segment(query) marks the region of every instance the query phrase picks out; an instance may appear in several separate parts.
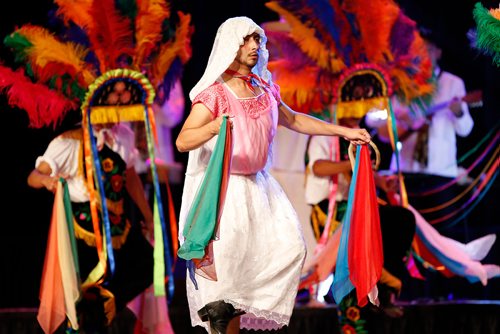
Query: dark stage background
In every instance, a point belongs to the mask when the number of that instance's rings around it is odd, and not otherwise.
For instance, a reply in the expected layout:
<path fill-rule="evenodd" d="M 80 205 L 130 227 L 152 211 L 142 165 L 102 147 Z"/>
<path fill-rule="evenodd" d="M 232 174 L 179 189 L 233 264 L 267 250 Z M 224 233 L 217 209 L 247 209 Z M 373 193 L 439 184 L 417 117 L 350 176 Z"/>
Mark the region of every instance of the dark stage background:
<path fill-rule="evenodd" d="M 33 167 L 37 156 L 43 153 L 50 140 L 71 124 L 67 122 L 57 129 L 28 129 L 28 119 L 23 111 L 9 108 L 3 95 L 0 99 L 0 129 L 2 193 L 0 227 L 0 308 L 37 307 L 39 287 L 52 205 L 52 194 L 42 190 L 33 190 L 26 185 L 26 178 Z M 469 138 L 459 140 L 459 155 L 469 149 L 481 139 L 499 120 L 500 96 L 500 70 L 492 65 L 491 58 L 480 55 L 470 48 L 466 35 L 468 29 L 474 26 L 472 11 L 475 1 L 468 0 L 452 1 L 399 1 L 407 14 L 418 22 L 438 30 L 445 38 L 443 68 L 464 78 L 468 90 L 483 89 L 484 106 L 471 111 L 476 124 Z M 195 27 L 192 43 L 193 57 L 184 69 L 183 86 L 186 95 L 203 73 L 206 65 L 217 27 L 228 17 L 244 15 L 252 18 L 258 23 L 278 19 L 277 15 L 266 8 L 263 0 L 229 1 L 197 1 L 176 1 L 174 7 L 191 14 Z M 500 279 L 491 280 L 485 288 L 478 283 L 470 284 L 461 278 L 443 279 L 430 273 L 428 283 L 414 282 L 412 298 L 455 299 L 500 299 Z M 500 236 L 498 189 L 498 180 L 487 195 L 466 220 L 451 229 L 445 229 L 440 232 L 465 243 L 488 233 L 495 233 Z M 44 0 L 29 2 L 14 1 L 2 2 L 0 14 L 0 34 L 1 38 L 12 32 L 16 27 L 29 22 L 47 26 L 47 13 L 53 2 Z M 500 264 L 500 241 L 496 242 L 487 258 L 482 262 Z M 0 57 L 4 63 L 12 64 L 11 54 L 2 45 Z M 486 8 L 499 6 L 497 1 L 484 1 Z M 187 154 L 177 154 L 177 160 L 186 163 Z M 174 137 L 179 129 L 174 130 Z M 179 200 L 179 193 L 174 197 Z"/>

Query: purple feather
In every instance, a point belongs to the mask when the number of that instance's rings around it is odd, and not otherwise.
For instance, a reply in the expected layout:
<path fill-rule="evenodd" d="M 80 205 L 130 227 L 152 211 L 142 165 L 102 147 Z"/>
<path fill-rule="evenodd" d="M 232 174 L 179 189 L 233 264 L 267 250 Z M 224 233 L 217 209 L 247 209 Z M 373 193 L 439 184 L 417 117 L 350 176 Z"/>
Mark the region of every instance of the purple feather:
<path fill-rule="evenodd" d="M 394 24 L 392 28 L 390 40 L 391 44 L 391 51 L 396 57 L 408 54 L 410 46 L 413 42 L 414 38 L 415 22 L 400 12 L 397 19 Z"/>

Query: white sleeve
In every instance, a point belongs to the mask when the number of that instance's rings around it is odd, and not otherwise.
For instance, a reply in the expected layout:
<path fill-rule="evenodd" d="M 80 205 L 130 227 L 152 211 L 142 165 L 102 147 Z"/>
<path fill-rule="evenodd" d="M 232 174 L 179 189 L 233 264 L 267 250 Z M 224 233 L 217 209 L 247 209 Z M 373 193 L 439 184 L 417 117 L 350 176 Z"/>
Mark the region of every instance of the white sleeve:
<path fill-rule="evenodd" d="M 78 162 L 79 157 L 80 141 L 75 139 L 65 138 L 62 136 L 58 136 L 50 142 L 44 154 L 36 159 L 35 168 L 39 166 L 41 162 L 46 162 L 51 167 L 51 176 L 54 176 L 63 174 L 69 177 L 74 177 L 77 171 L 79 160 Z"/>
<path fill-rule="evenodd" d="M 472 130 L 474 123 L 468 108 L 467 103 L 462 102 L 461 107 L 464 114 L 460 117 L 454 117 L 454 127 L 456 132 L 458 136 L 465 137 L 469 135 Z M 464 81 L 458 78 L 455 82 L 453 89 L 455 92 L 455 96 L 461 97 L 466 95 L 466 91 Z"/>
<path fill-rule="evenodd" d="M 314 164 L 317 160 L 331 160 L 330 151 L 330 147 L 332 142 L 332 138 L 328 136 L 312 136 L 309 143 L 308 152 L 308 156 L 309 160 L 308 164 L 311 171 Z"/>
<path fill-rule="evenodd" d="M 305 199 L 308 204 L 316 204 L 327 198 L 328 198 L 331 178 L 326 176 L 316 176 L 312 171 L 312 167 L 316 161 L 323 159 L 330 159 L 330 147 L 332 143 L 332 137 L 326 136 L 312 136 L 308 148 L 308 153 L 309 163 L 308 161 L 309 170 L 306 174 L 306 178 Z"/>

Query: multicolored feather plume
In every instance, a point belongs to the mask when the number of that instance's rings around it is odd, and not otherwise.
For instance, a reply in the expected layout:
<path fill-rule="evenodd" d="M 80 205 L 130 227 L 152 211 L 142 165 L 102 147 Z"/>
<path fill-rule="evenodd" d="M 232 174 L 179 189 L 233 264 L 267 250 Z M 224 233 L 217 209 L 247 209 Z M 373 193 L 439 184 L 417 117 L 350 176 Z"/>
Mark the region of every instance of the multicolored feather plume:
<path fill-rule="evenodd" d="M 311 26 L 312 21 L 305 22 L 296 17 L 292 12 L 287 10 L 283 5 L 280 5 L 278 1 L 273 1 L 265 4 L 267 7 L 275 11 L 283 17 L 290 26 L 290 36 L 299 46 L 303 52 L 316 62 L 318 66 L 326 70 L 338 71 L 344 69 L 345 65 L 341 58 L 337 54 L 333 45 L 326 45 L 317 35 L 317 30 Z"/>
<path fill-rule="evenodd" d="M 405 15 L 394 1 L 380 0 L 327 1 L 323 0 L 296 0 L 290 1 L 276 0 L 268 2 L 266 6 L 280 15 L 281 19 L 288 27 L 287 33 L 265 30 L 270 37 L 269 47 L 274 48 L 273 44 L 290 44 L 290 39 L 309 61 L 308 74 L 304 76 L 304 71 L 301 71 L 301 80 L 296 72 L 297 67 L 296 52 L 292 55 L 282 52 L 271 60 L 269 65 L 284 93 L 292 97 L 290 104 L 295 110 L 314 113 L 323 111 L 333 103 L 332 87 L 339 78 L 342 72 L 360 63 L 371 63 L 383 67 L 393 82 L 394 92 L 400 100 L 407 102 L 422 98 L 434 91 L 432 72 L 427 51 L 413 21 Z M 290 58 L 290 62 L 282 61 Z M 314 80 L 310 77 L 315 74 Z M 300 63 L 305 63 L 301 58 Z"/>
<path fill-rule="evenodd" d="M 31 127 L 38 128 L 58 125 L 68 111 L 77 107 L 77 105 L 63 96 L 41 84 L 34 83 L 20 71 L 13 71 L 9 68 L 4 66 L 0 66 L 0 92 L 5 93 L 11 106 L 26 110 Z"/>
<path fill-rule="evenodd" d="M 136 43 L 134 60 L 132 65 L 137 66 L 143 62 L 145 58 L 149 57 L 150 52 L 154 49 L 156 44 L 161 41 L 162 35 L 162 27 L 163 23 L 170 15 L 169 9 L 165 1 L 159 0 L 140 0 L 138 3 L 138 13 L 135 24 L 135 37 L 138 42 Z"/>
<path fill-rule="evenodd" d="M 482 52 L 493 57 L 493 62 L 495 65 L 500 67 L 500 7 L 488 10 L 479 2 L 474 5 L 473 16 L 477 26 L 476 31 L 476 36 L 475 47 Z"/>
<path fill-rule="evenodd" d="M 72 42 L 63 42 L 56 38 L 54 34 L 42 27 L 33 26 L 28 24 L 22 27 L 12 34 L 10 38 L 5 38 L 5 44 L 12 47 L 14 41 L 23 38 L 30 44 L 28 47 L 18 50 L 27 57 L 26 61 L 34 68 L 38 68 L 42 69 L 49 64 L 54 63 L 71 69 L 71 72 L 75 74 L 77 73 L 83 78 L 84 84 L 89 85 L 95 78 L 95 74 L 88 69 L 86 65 L 85 60 L 88 50 L 82 46 Z M 35 75 L 35 79 L 38 79 Z"/>
<path fill-rule="evenodd" d="M 92 17 L 90 13 L 90 8 L 93 2 L 92 0 L 53 0 L 58 6 L 56 13 L 57 16 L 61 17 L 66 25 L 71 21 L 81 28 L 85 30 L 86 29 L 90 29 L 94 23 L 94 19 Z"/>
<path fill-rule="evenodd" d="M 16 72 L 18 76 L 17 84 L 9 86 L 2 84 L 3 90 L 9 93 L 9 104 L 26 110 L 34 127 L 57 126 L 54 122 L 62 120 L 69 107 L 76 108 L 81 104 L 90 85 L 101 75 L 113 69 L 124 68 L 144 73 L 153 84 L 155 90 L 161 89 L 168 95 L 160 94 L 167 99 L 171 85 L 182 73 L 182 67 L 191 57 L 191 36 L 194 30 L 191 24 L 191 16 L 180 12 L 171 15 L 170 2 L 162 0 L 55 0 L 55 19 L 61 22 L 61 32 L 57 35 L 46 28 L 29 24 L 24 25 L 4 39 L 4 44 L 12 50 L 16 64 L 24 67 L 23 74 Z M 16 87 L 20 87 L 21 83 L 26 86 L 29 82 L 36 87 L 42 87 L 49 92 L 52 102 L 45 102 L 37 99 L 38 94 L 24 94 L 22 98 Z M 47 117 L 46 121 L 37 120 L 32 116 L 40 112 L 40 117 Z M 55 108 L 49 113 L 45 112 L 49 104 Z"/>
<path fill-rule="evenodd" d="M 131 47 L 133 42 L 133 33 L 128 19 L 121 16 L 115 7 L 113 0 L 101 0 L 99 1 L 94 1 L 90 9 L 90 13 L 94 20 L 92 25 L 88 30 L 88 36 L 93 48 L 94 52 L 98 59 L 100 64 L 100 72 L 103 73 L 108 70 L 122 67 L 119 61 L 121 56 L 130 56 L 133 52 Z"/>
<path fill-rule="evenodd" d="M 176 58 L 179 58 L 182 64 L 185 64 L 191 57 L 192 53 L 190 39 L 192 32 L 192 28 L 190 25 L 191 15 L 180 12 L 178 14 L 180 22 L 176 31 L 174 41 L 170 40 L 164 43 L 160 46 L 158 51 L 151 61 L 151 77 L 153 78 L 164 78 Z M 154 79 L 153 80 L 152 79 L 154 85 L 155 83 Z"/>

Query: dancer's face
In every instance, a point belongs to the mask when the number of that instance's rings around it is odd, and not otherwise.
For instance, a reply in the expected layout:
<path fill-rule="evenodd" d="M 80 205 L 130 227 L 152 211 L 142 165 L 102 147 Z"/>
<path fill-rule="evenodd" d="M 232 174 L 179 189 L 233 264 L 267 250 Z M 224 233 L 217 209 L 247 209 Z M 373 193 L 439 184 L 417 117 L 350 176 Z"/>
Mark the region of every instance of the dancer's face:
<path fill-rule="evenodd" d="M 251 69 L 257 64 L 258 60 L 261 40 L 260 34 L 256 33 L 252 33 L 254 34 L 249 35 L 244 38 L 244 44 L 240 48 L 237 53 L 236 60 L 239 64 L 247 67 Z"/>

